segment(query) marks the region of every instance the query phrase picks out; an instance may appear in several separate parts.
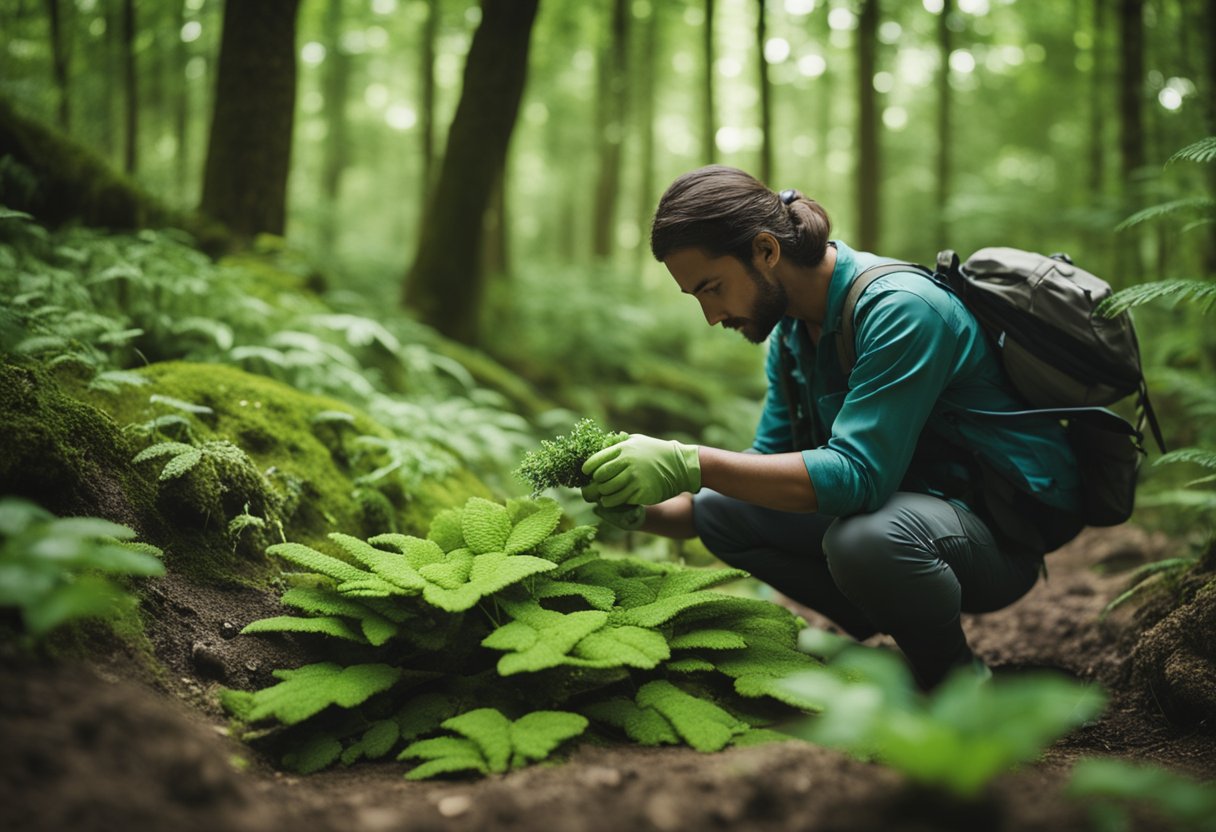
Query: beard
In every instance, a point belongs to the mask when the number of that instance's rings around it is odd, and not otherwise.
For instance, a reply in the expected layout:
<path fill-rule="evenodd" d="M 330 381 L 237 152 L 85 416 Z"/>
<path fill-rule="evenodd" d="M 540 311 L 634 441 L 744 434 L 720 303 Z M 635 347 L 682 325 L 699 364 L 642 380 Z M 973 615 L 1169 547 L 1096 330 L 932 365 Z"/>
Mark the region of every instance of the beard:
<path fill-rule="evenodd" d="M 754 344 L 764 343 L 773 329 L 786 314 L 789 304 L 788 294 L 780 283 L 767 281 L 759 271 L 749 263 L 744 263 L 744 267 L 756 288 L 757 294 L 747 318 L 729 318 L 722 322 L 724 327 L 739 330 L 743 337 Z"/>

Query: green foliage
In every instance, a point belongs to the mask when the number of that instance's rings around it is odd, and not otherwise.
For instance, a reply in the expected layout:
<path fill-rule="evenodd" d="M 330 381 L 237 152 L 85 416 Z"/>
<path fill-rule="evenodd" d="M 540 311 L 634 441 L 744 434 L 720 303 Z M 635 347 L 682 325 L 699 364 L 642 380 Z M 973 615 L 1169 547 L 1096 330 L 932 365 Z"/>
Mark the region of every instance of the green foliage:
<path fill-rule="evenodd" d="M 540 448 L 526 453 L 515 473 L 519 479 L 531 485 L 534 494 L 551 487 L 562 486 L 570 488 L 578 488 L 586 485 L 591 481 L 582 471 L 582 465 L 593 454 L 626 438 L 627 434 L 607 432 L 592 419 L 582 419 L 575 423 L 568 435 L 560 435 L 551 440 L 541 440 Z"/>
<path fill-rule="evenodd" d="M 1076 762 L 1066 793 L 1089 804 L 1094 828 L 1100 832 L 1121 832 L 1129 827 L 1125 809 L 1128 803 L 1150 806 L 1170 823 L 1170 828 L 1179 832 L 1213 832 L 1216 828 L 1216 792 L 1209 783 L 1202 783 L 1154 765 L 1130 763 L 1114 759 L 1087 758 Z"/>
<path fill-rule="evenodd" d="M 1168 160 L 1167 165 L 1176 161 L 1193 161 L 1203 163 L 1216 161 L 1216 136 L 1207 136 L 1175 152 Z"/>
<path fill-rule="evenodd" d="M 415 741 L 401 752 L 397 759 L 420 759 L 425 761 L 407 773 L 407 779 L 416 780 L 459 771 L 476 771 L 482 773 L 501 773 L 546 758 L 562 743 L 583 733 L 588 724 L 587 719 L 579 714 L 557 711 L 533 711 L 513 721 L 494 708 L 478 708 L 444 721 L 441 726 L 458 735 Z"/>
<path fill-rule="evenodd" d="M 110 578 L 120 576 L 156 576 L 164 574 L 158 548 L 129 542 L 136 533 L 127 527 L 97 518 L 83 517 L 57 519 L 34 503 L 6 496 L 0 504 L 0 607 L 19 608 L 26 632 L 37 640 L 57 627 L 75 619 L 91 617 L 111 618 L 137 603 L 134 597 Z"/>
<path fill-rule="evenodd" d="M 401 758 L 422 760 L 411 779 L 458 772 L 497 773 L 546 756 L 563 741 L 582 732 L 588 717 L 640 741 L 683 743 L 714 751 L 734 742 L 762 739 L 729 705 L 745 698 L 776 713 L 803 703 L 771 682 L 781 675 L 819 664 L 795 649 L 799 622 L 774 604 L 706 590 L 747 574 L 735 569 L 695 570 L 625 558 L 607 559 L 591 548 L 592 526 L 559 531 L 561 511 L 553 499 L 517 499 L 501 504 L 475 497 L 435 515 L 426 538 L 388 532 L 366 540 L 333 532 L 329 553 L 297 543 L 276 544 L 267 551 L 302 569 L 281 600 L 296 613 L 251 622 L 242 632 L 305 634 L 319 644 L 337 641 L 381 675 L 395 669 L 401 676 L 345 679 L 336 663 L 307 665 L 266 691 L 225 693 L 224 706 L 243 722 L 278 721 L 264 736 L 277 742 L 284 764 L 301 771 L 401 750 Z M 411 693 L 404 681 L 422 673 L 427 690 Z M 629 717 L 613 718 L 617 700 L 628 701 Z M 441 725 L 456 735 L 431 736 Z"/>
<path fill-rule="evenodd" d="M 1109 297 L 1099 308 L 1098 312 L 1111 318 L 1129 309 L 1161 300 L 1192 303 L 1203 312 L 1210 312 L 1216 301 L 1216 283 L 1200 280 L 1174 279 L 1143 283 L 1122 290 Z"/>
<path fill-rule="evenodd" d="M 797 695 L 822 703 L 822 712 L 792 730 L 795 734 L 824 745 L 842 748 L 864 759 L 875 759 L 904 773 L 916 783 L 943 788 L 962 798 L 974 797 L 995 776 L 1017 764 L 1035 759 L 1044 747 L 1070 729 L 1095 717 L 1103 708 L 1105 696 L 1097 689 L 1054 675 L 1031 675 L 1010 679 L 985 679 L 969 668 L 957 671 L 927 697 L 918 692 L 903 661 L 885 651 L 854 646 L 842 650 L 830 666 L 791 676 L 786 683 Z"/>

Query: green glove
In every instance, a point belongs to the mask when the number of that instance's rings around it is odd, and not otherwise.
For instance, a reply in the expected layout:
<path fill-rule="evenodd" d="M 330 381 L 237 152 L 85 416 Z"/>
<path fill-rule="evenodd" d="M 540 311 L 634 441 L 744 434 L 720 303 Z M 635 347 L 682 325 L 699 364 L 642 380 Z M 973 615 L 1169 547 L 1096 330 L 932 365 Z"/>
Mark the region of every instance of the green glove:
<path fill-rule="evenodd" d="M 646 514 L 645 507 L 638 505 L 627 505 L 611 508 L 607 507 L 600 503 L 596 503 L 593 509 L 594 513 L 607 523 L 626 531 L 633 531 L 641 528 L 645 520 Z"/>
<path fill-rule="evenodd" d="M 592 484 L 601 504 L 607 508 L 628 505 L 654 505 L 686 491 L 698 491 L 702 483 L 698 447 L 662 440 L 640 434 L 633 434 L 627 439 L 600 451 L 587 459 L 581 470 L 592 478 Z"/>

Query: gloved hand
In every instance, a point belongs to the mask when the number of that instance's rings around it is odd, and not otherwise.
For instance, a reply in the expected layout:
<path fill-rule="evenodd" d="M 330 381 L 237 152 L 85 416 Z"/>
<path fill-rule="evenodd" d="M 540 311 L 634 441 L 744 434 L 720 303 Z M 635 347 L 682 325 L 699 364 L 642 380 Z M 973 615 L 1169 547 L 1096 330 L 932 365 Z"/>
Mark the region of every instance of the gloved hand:
<path fill-rule="evenodd" d="M 639 529 L 643 525 L 646 516 L 645 507 L 638 505 L 624 505 L 617 507 L 609 508 L 600 503 L 596 503 L 592 512 L 609 524 L 626 531 L 633 531 Z"/>
<path fill-rule="evenodd" d="M 686 491 L 698 491 L 702 483 L 698 447 L 662 440 L 640 434 L 633 434 L 627 439 L 600 451 L 589 458 L 582 467 L 583 473 L 592 477 L 591 487 L 604 507 L 611 508 L 626 505 L 654 505 Z"/>

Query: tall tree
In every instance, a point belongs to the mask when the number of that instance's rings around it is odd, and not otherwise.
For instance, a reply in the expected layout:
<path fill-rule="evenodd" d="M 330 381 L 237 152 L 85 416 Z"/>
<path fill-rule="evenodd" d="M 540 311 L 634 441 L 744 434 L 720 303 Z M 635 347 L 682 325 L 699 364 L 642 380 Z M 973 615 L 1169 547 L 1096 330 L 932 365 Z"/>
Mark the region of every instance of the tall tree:
<path fill-rule="evenodd" d="M 649 247 L 646 235 L 655 206 L 656 193 L 655 150 L 656 75 L 657 55 L 659 47 L 659 24 L 660 4 L 652 4 L 643 25 L 642 36 L 638 51 L 637 121 L 641 142 L 638 170 L 639 179 L 637 216 L 642 238 L 635 250 L 635 263 L 639 263 L 647 257 Z"/>
<path fill-rule="evenodd" d="M 351 64 L 351 58 L 343 46 L 344 4 L 341 0 L 330 0 L 326 5 L 325 30 L 327 37 L 324 67 L 324 113 L 328 132 L 322 165 L 321 190 L 325 202 L 320 231 L 322 251 L 333 251 L 339 234 L 338 222 L 341 215 L 339 204 L 342 179 L 349 158 L 348 124 L 346 114 Z"/>
<path fill-rule="evenodd" d="M 436 88 L 435 77 L 436 45 L 439 22 L 439 0 L 426 0 L 426 15 L 423 27 L 420 56 L 421 120 L 422 165 L 421 182 L 421 205 L 426 206 L 429 200 L 431 187 L 435 177 L 435 96 Z"/>
<path fill-rule="evenodd" d="M 616 210 L 620 188 L 621 159 L 627 106 L 628 54 L 630 0 L 613 0 L 611 26 L 608 41 L 599 61 L 599 76 L 597 85 L 600 92 L 597 110 L 599 145 L 599 169 L 595 196 L 593 230 L 593 255 L 598 258 L 608 258 L 612 254 L 616 228 Z"/>
<path fill-rule="evenodd" d="M 403 300 L 442 333 L 467 343 L 475 343 L 485 286 L 482 265 L 482 224 L 491 191 L 503 168 L 526 78 L 530 38 L 539 0 L 482 0 L 482 18 L 474 35 L 466 61 L 461 95 L 448 135 L 439 178 L 422 221 L 419 249 L 406 281 Z"/>
<path fill-rule="evenodd" d="M 1121 190 L 1125 209 L 1132 209 L 1141 191 L 1137 186 L 1137 178 L 1145 163 L 1145 144 L 1143 120 L 1144 68 L 1143 0 L 1119 0 L 1119 125 L 1120 167 Z M 1142 273 L 1139 230 L 1133 227 L 1126 230 L 1120 235 L 1122 244 L 1117 267 L 1124 278 Z"/>
<path fill-rule="evenodd" d="M 950 161 L 953 151 L 951 116 L 952 93 L 949 58 L 953 48 L 952 22 L 951 18 L 954 13 L 954 0 L 942 0 L 937 29 L 940 66 L 938 81 L 938 108 L 937 112 L 938 152 L 936 163 L 936 223 L 937 245 L 939 249 L 946 248 L 948 244 L 947 204 L 951 194 L 951 168 Z"/>
<path fill-rule="evenodd" d="M 857 190 L 859 243 L 862 249 L 870 251 L 877 250 L 879 241 L 880 184 L 880 154 L 877 125 L 878 103 L 874 83 L 877 59 L 877 34 L 879 19 L 879 0 L 862 0 L 857 35 L 858 73 L 857 77 L 858 125 Z"/>
<path fill-rule="evenodd" d="M 175 156 L 176 167 L 175 178 L 180 205 L 185 205 L 191 192 L 190 165 L 190 155 L 192 148 L 190 140 L 190 86 L 187 74 L 191 51 L 189 45 L 181 36 L 186 20 L 184 2 L 176 2 L 175 6 L 174 29 L 172 65 L 176 91 L 173 114 L 175 142 L 176 149 Z"/>
<path fill-rule="evenodd" d="M 1108 0 L 1092 0 L 1092 37 L 1091 52 L 1092 56 L 1089 113 L 1089 151 L 1088 184 L 1092 198 L 1100 198 L 1105 189 L 1105 117 L 1107 108 L 1104 94 L 1107 90 L 1106 50 L 1107 6 Z"/>
<path fill-rule="evenodd" d="M 715 0 L 705 0 L 705 18 L 703 32 L 703 51 L 704 55 L 703 70 L 702 99 L 703 118 L 702 129 L 702 157 L 705 164 L 713 164 L 716 159 L 716 132 L 717 128 L 715 112 L 715 37 L 714 32 Z"/>
<path fill-rule="evenodd" d="M 295 40 L 299 0 L 227 0 L 224 10 L 215 99 L 200 208 L 204 213 L 223 221 L 236 236 L 246 239 L 262 232 L 282 235 L 285 229 L 287 180 L 290 162 L 297 74 Z"/>
<path fill-rule="evenodd" d="M 767 27 L 766 0 L 757 0 L 757 23 L 756 27 L 758 66 L 758 77 L 760 104 L 760 119 L 761 141 L 759 175 L 761 181 L 771 185 L 773 173 L 772 166 L 772 126 L 771 107 L 772 87 L 769 74 L 769 67 L 766 55 Z"/>
<path fill-rule="evenodd" d="M 49 19 L 49 30 L 53 69 L 58 96 L 57 118 L 59 127 L 66 132 L 70 129 L 69 51 L 65 23 L 60 0 L 46 0 Z"/>
<path fill-rule="evenodd" d="M 129 174 L 134 174 L 137 166 L 139 108 L 135 48 L 135 31 L 136 23 L 134 7 L 134 0 L 123 0 L 122 13 L 122 72 L 124 95 L 125 134 L 124 151 L 124 170 Z"/>

